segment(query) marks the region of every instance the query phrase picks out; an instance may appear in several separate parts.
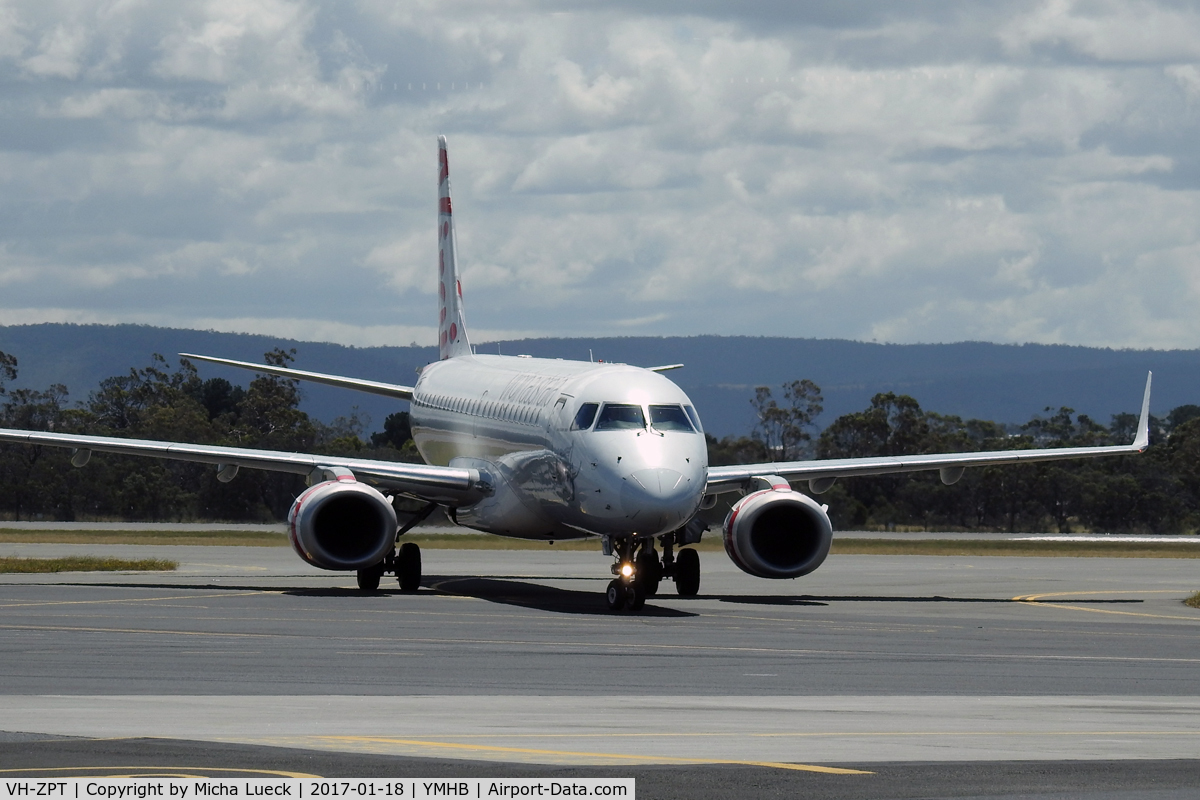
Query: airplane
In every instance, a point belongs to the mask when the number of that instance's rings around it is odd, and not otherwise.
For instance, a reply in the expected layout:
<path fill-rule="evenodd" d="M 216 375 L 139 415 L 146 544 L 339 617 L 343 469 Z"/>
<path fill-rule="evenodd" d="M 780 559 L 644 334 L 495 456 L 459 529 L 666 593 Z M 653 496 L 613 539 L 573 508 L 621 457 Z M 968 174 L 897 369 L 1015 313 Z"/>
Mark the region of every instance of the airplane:
<path fill-rule="evenodd" d="M 937 470 L 944 484 L 955 484 L 969 467 L 1142 453 L 1147 447 L 1151 374 L 1147 378 L 1136 436 L 1130 445 L 1014 450 L 709 466 L 701 419 L 687 393 L 662 374 L 678 364 L 646 368 L 614 363 L 475 354 L 469 341 L 459 276 L 445 137 L 438 137 L 438 360 L 423 367 L 414 387 L 192 354 L 179 354 L 187 358 L 371 393 L 409 402 L 413 440 L 426 463 L 417 464 L 170 442 L 0 429 L 0 442 L 72 448 L 71 464 L 84 467 L 95 451 L 215 464 L 219 481 L 232 481 L 241 467 L 304 474 L 309 487 L 295 499 L 288 516 L 288 540 L 299 557 L 316 568 L 355 572 L 360 590 L 376 591 L 384 574 L 394 575 L 402 592 L 415 592 L 421 584 L 421 549 L 401 538 L 440 507 L 458 525 L 502 536 L 548 542 L 598 538 L 603 554 L 614 558 L 605 595 L 609 609 L 637 611 L 668 577 L 681 597 L 697 596 L 700 584 L 700 558 L 693 548 L 709 525 L 703 519 L 726 495 L 729 508 L 720 529 L 727 555 L 745 573 L 767 579 L 789 579 L 812 573 L 826 560 L 834 532 L 825 506 L 813 499 L 845 477 Z M 398 496 L 422 501 L 422 509 L 401 525 L 393 503 Z M 809 495 L 792 487 L 806 482 Z"/>

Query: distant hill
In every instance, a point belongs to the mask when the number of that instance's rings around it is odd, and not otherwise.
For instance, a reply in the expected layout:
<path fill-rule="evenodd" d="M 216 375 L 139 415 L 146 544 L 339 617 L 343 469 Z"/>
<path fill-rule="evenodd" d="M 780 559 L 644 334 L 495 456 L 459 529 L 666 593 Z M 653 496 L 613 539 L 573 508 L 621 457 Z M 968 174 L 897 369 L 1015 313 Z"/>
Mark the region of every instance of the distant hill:
<path fill-rule="evenodd" d="M 776 386 L 796 378 L 811 378 L 823 388 L 826 410 L 818 422 L 824 426 L 841 414 L 865 408 L 875 393 L 887 390 L 912 395 L 928 410 L 1011 423 L 1024 422 L 1047 407 L 1069 406 L 1106 424 L 1114 412 L 1137 412 L 1147 369 L 1155 372 L 1152 412 L 1162 415 L 1177 405 L 1200 402 L 1200 350 L 1153 351 L 1104 349 L 1058 345 L 1003 345 L 975 342 L 923 345 L 876 344 L 838 340 L 703 336 L 658 338 L 540 339 L 481 344 L 478 351 L 577 359 L 594 358 L 648 366 L 683 362 L 686 367 L 668 374 L 696 401 L 708 431 L 719 436 L 748 433 L 754 422 L 749 402 L 756 385 Z M 435 348 L 409 347 L 359 348 L 250 335 L 124 325 L 114 326 L 47 324 L 0 327 L 0 349 L 19 357 L 19 386 L 41 389 L 53 383 L 66 383 L 74 400 L 83 400 L 103 378 L 148 365 L 152 352 L 164 353 L 174 365 L 173 353 L 196 352 L 258 362 L 271 347 L 296 348 L 298 368 L 398 383 L 415 382 L 416 369 L 436 358 Z M 306 384 L 304 410 L 326 422 L 356 406 L 371 416 L 376 430 L 388 413 L 407 406 L 380 397 Z M 201 365 L 201 374 L 244 383 L 252 376 L 240 370 Z"/>

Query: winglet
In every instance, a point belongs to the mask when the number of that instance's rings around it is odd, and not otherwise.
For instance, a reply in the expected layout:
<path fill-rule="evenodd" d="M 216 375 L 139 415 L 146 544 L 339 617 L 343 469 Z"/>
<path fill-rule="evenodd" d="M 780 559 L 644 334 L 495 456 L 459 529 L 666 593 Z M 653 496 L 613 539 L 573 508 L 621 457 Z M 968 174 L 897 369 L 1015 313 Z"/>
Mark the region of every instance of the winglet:
<path fill-rule="evenodd" d="M 1140 452 L 1145 450 L 1148 446 L 1149 442 L 1149 409 L 1151 389 L 1152 372 L 1148 372 L 1141 412 L 1137 431 L 1137 435 L 1131 446 L 1135 448 Z"/>

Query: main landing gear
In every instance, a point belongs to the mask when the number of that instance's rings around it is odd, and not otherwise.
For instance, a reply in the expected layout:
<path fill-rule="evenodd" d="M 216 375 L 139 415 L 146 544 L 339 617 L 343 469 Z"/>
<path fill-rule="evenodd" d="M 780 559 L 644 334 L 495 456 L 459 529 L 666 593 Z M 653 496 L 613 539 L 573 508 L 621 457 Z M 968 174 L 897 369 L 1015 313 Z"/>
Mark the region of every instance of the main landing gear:
<path fill-rule="evenodd" d="M 383 575 L 389 573 L 396 575 L 401 593 L 416 593 L 420 587 L 422 571 L 420 548 L 415 542 L 405 542 L 397 552 L 389 556 L 383 561 L 371 567 L 357 570 L 357 585 L 360 590 L 370 592 L 377 591 Z"/>
<path fill-rule="evenodd" d="M 681 549 L 676 557 L 673 552 L 675 533 L 660 537 L 663 548 L 662 559 L 654 548 L 654 539 L 638 540 L 631 538 L 609 541 L 605 549 L 617 558 L 612 568 L 615 577 L 606 588 L 606 600 L 611 611 L 626 609 L 634 612 L 643 608 L 647 597 L 656 596 L 662 578 L 669 577 L 675 581 L 677 594 L 682 597 L 692 597 L 698 593 L 700 578 L 700 565 L 698 553 L 692 548 Z"/>
<path fill-rule="evenodd" d="M 406 542 L 399 547 L 398 551 L 388 555 L 384 560 L 372 567 L 357 570 L 357 583 L 360 590 L 370 592 L 377 591 L 383 574 L 391 573 L 396 576 L 401 593 L 416 593 L 420 587 L 422 571 L 420 548 L 416 543 Z M 397 540 L 417 525 L 429 517 L 438 507 L 438 503 L 429 503 L 408 520 L 396 533 Z"/>

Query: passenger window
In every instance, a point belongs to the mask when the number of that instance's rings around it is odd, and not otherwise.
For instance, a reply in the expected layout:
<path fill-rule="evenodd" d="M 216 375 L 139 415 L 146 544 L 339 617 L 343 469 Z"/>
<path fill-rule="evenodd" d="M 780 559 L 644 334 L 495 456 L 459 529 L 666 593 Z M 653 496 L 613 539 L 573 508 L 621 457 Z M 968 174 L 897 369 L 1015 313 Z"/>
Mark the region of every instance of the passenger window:
<path fill-rule="evenodd" d="M 695 432 L 688 417 L 679 405 L 651 405 L 649 409 L 652 428 L 661 431 Z"/>
<path fill-rule="evenodd" d="M 641 406 L 628 404 L 606 404 L 600 414 L 595 430 L 628 430 L 645 428 L 645 419 Z"/>
<path fill-rule="evenodd" d="M 580 407 L 574 420 L 571 427 L 572 430 L 585 430 L 590 428 L 595 419 L 597 411 L 600 406 L 596 403 L 584 403 Z"/>

